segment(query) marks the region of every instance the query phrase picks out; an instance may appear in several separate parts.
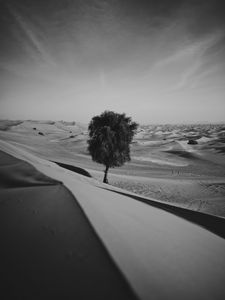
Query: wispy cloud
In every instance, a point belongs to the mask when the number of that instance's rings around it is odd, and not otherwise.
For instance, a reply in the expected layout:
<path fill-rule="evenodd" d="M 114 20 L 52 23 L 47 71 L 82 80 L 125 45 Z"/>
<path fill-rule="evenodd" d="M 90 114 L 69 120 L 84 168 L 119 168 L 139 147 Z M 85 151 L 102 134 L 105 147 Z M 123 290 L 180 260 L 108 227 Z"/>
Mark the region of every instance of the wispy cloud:
<path fill-rule="evenodd" d="M 197 87 L 199 80 L 210 74 L 210 73 L 215 71 L 215 66 L 212 66 L 213 70 L 211 72 L 211 67 L 210 65 L 206 71 L 204 67 L 207 63 L 208 59 L 206 56 L 206 52 L 224 37 L 224 32 L 221 31 L 216 34 L 210 36 L 192 44 L 180 50 L 168 57 L 158 63 L 157 66 L 161 68 L 164 67 L 168 67 L 169 64 L 175 64 L 185 60 L 190 61 L 191 59 L 191 65 L 189 62 L 184 69 L 183 72 L 177 82 L 170 90 L 172 92 L 177 91 L 186 87 Z"/>
<path fill-rule="evenodd" d="M 160 59 L 154 66 L 154 68 L 161 68 L 166 67 L 171 64 L 173 64 L 188 58 L 188 57 L 192 57 L 198 53 L 200 48 L 198 44 L 192 44 L 190 45 L 184 46 L 170 55 L 164 58 Z"/>
<path fill-rule="evenodd" d="M 51 64 L 55 64 L 54 63 L 51 57 L 48 52 L 45 48 L 41 41 L 39 40 L 34 32 L 31 27 L 31 26 L 25 18 L 11 5 L 7 4 L 8 9 L 11 14 L 14 18 L 24 33 L 26 37 L 29 41 L 33 47 L 36 52 L 37 53 L 38 53 L 43 61 Z"/>

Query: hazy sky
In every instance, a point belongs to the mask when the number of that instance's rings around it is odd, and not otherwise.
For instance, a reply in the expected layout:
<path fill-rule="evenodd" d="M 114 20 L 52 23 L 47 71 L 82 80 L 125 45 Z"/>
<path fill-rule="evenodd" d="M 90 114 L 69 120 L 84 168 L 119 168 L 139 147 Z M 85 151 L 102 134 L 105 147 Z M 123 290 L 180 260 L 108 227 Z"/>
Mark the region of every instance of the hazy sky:
<path fill-rule="evenodd" d="M 225 121 L 225 24 L 223 0 L 179 0 L 66 0 L 0 0 L 0 118 L 70 120 L 89 122 L 92 116 L 98 114 L 107 109 L 126 113 L 139 123 L 213 122 Z"/>

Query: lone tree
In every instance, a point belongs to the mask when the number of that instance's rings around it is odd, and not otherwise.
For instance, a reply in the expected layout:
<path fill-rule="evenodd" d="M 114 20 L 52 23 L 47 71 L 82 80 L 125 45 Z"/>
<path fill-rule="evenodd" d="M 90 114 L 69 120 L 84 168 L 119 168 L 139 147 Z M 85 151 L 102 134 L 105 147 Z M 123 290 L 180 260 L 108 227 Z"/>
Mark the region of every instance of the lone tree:
<path fill-rule="evenodd" d="M 116 113 L 112 111 L 106 111 L 98 116 L 94 116 L 89 124 L 88 130 L 89 132 L 88 146 L 88 150 L 92 157 L 93 161 L 100 163 L 105 165 L 105 172 L 103 182 L 108 183 L 107 175 L 109 168 L 117 167 L 122 166 L 125 162 L 130 161 L 130 144 L 136 131 L 138 124 L 132 121 L 130 117 L 127 117 L 124 113 L 122 114 Z"/>

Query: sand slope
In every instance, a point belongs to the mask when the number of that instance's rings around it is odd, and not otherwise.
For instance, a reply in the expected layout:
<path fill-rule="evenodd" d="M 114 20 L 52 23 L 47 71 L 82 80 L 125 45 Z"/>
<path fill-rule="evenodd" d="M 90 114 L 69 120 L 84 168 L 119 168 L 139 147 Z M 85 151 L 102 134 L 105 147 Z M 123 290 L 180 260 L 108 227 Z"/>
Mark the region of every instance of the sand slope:
<path fill-rule="evenodd" d="M 47 181 L 47 186 L 32 185 L 25 188 L 20 188 L 21 198 L 17 198 L 18 188 L 1 188 L 1 202 L 3 207 L 1 221 L 5 220 L 1 232 L 2 240 L 6 241 L 5 246 L 6 251 L 1 255 L 8 278 L 20 278 L 21 285 L 14 285 L 15 292 L 23 292 L 27 299 L 32 296 L 33 290 L 37 290 L 34 299 L 40 298 L 41 287 L 49 287 L 47 295 L 59 295 L 59 299 L 67 293 L 64 298 L 68 299 L 70 293 L 80 293 L 78 299 L 90 299 L 82 294 L 86 287 L 88 293 L 90 283 L 94 280 L 98 282 L 91 293 L 96 292 L 98 299 L 117 299 L 132 299 L 132 293 L 117 268 L 110 261 L 106 251 L 99 244 L 90 232 L 89 226 L 83 218 L 87 217 L 101 241 L 132 288 L 141 299 L 224 299 L 225 293 L 224 279 L 225 275 L 225 243 L 224 239 L 197 225 L 171 213 L 136 200 L 130 197 L 128 193 L 124 195 L 105 190 L 106 186 L 91 179 L 62 168 L 53 163 L 41 159 L 5 142 L 0 142 L 0 149 L 9 153 L 32 164 L 39 172 L 44 173 Z M 54 183 L 59 180 L 71 191 L 72 195 L 60 185 Z M 34 268 L 40 276 L 32 275 Z M 28 281 L 30 288 L 24 289 Z M 42 272 L 47 264 L 47 272 Z M 79 204 L 82 208 L 85 214 L 80 211 Z M 79 265 L 75 264 L 79 257 Z M 100 276 L 95 279 L 96 274 Z"/>
<path fill-rule="evenodd" d="M 111 259 L 73 195 L 59 182 L 48 177 L 39 172 L 32 166 L 1 151 L 0 156 L 0 174 L 1 178 L 0 189 L 0 235 L 1 245 L 0 249 L 1 279 L 1 292 L 5 299 L 136 299 L 133 293 L 124 278 Z"/>

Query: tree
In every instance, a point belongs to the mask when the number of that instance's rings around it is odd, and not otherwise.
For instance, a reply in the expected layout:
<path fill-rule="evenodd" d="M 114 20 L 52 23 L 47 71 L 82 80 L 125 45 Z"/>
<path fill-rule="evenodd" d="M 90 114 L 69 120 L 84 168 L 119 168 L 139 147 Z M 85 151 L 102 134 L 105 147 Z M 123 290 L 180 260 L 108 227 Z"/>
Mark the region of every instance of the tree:
<path fill-rule="evenodd" d="M 89 124 L 88 129 L 89 133 L 88 146 L 88 150 L 92 157 L 92 160 L 105 166 L 105 172 L 103 182 L 108 183 L 107 175 L 109 168 L 112 168 L 122 166 L 125 162 L 130 161 L 130 144 L 136 131 L 138 124 L 132 121 L 130 117 L 127 117 L 124 113 L 122 114 L 116 113 L 112 111 L 106 111 L 98 116 L 94 116 Z"/>

